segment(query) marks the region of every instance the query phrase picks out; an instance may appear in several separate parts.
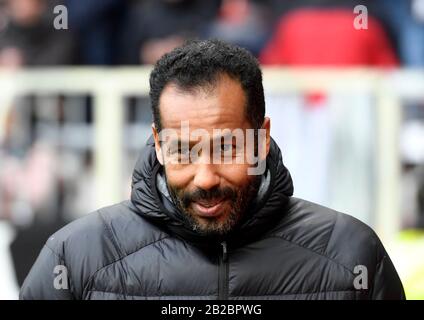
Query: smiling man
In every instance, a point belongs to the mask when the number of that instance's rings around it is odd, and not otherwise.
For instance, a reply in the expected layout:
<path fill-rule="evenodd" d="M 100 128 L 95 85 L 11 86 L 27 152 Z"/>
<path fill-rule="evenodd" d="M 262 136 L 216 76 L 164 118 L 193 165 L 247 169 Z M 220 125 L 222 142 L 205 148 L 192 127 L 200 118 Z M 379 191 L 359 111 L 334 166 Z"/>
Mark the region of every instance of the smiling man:
<path fill-rule="evenodd" d="M 169 193 L 178 209 L 184 213 L 183 218 L 192 229 L 206 235 L 224 235 L 232 230 L 250 206 L 252 200 L 256 197 L 261 177 L 260 175 L 248 175 L 247 170 L 252 167 L 247 158 L 249 154 L 254 157 L 254 139 L 244 140 L 248 132 L 252 133 L 252 123 L 261 128 L 268 141 L 263 141 L 269 148 L 269 119 L 264 118 L 263 110 L 256 112 L 251 108 L 247 108 L 248 102 L 242 87 L 234 75 L 216 73 L 216 70 L 205 65 L 202 74 L 186 79 L 187 83 L 171 82 L 163 90 L 159 99 L 158 108 L 161 113 L 157 115 L 153 130 L 158 161 L 163 165 Z M 252 92 L 256 98 L 262 94 L 260 92 Z M 181 139 L 184 131 L 188 133 L 185 138 Z M 162 128 L 166 128 L 168 134 L 163 134 Z M 225 152 L 229 153 L 227 159 L 223 158 Z"/>
<path fill-rule="evenodd" d="M 282 161 L 281 151 L 270 136 L 271 120 L 266 117 L 261 71 L 255 58 L 245 50 L 219 41 L 192 41 L 163 56 L 156 64 L 150 78 L 150 95 L 154 122 L 152 126 L 153 134 L 148 141 L 134 170 L 131 199 L 99 210 L 66 226 L 49 239 L 22 287 L 20 298 L 26 299 L 404 299 L 403 288 L 395 269 L 379 239 L 369 227 L 352 217 L 293 196 L 292 178 Z"/>

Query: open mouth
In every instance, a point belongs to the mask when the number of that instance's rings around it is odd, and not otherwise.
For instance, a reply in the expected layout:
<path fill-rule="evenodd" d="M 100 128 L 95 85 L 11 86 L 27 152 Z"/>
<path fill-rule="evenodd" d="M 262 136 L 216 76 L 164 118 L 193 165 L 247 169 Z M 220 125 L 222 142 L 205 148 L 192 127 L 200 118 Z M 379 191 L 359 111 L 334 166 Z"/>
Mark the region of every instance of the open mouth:
<path fill-rule="evenodd" d="M 193 209 L 194 209 L 196 214 L 203 217 L 214 217 L 219 216 L 222 212 L 223 206 L 225 203 L 225 199 L 221 199 L 217 201 L 216 200 L 208 202 L 204 201 L 194 202 L 192 203 Z"/>

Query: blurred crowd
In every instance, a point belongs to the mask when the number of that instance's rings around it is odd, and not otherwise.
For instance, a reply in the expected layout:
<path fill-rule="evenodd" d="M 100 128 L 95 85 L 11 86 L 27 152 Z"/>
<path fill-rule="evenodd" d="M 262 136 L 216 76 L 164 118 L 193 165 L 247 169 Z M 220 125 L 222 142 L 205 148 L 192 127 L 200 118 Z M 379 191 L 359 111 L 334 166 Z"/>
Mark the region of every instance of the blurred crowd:
<path fill-rule="evenodd" d="M 197 38 L 205 39 L 218 38 L 247 48 L 265 65 L 298 66 L 372 66 L 388 68 L 424 66 L 424 0 L 139 0 L 0 0 L 0 67 L 12 68 L 45 66 L 112 66 L 152 64 L 161 56 L 187 40 Z M 0 298 L 5 295 L 5 285 L 10 273 L 16 273 L 16 283 L 20 285 L 48 236 L 68 221 L 94 210 L 93 109 L 91 98 L 83 96 L 40 97 L 36 92 L 16 100 L 7 114 L 0 142 L 0 281 Z M 294 175 L 297 192 L 308 194 L 308 199 L 321 203 L 324 197 L 329 159 L 353 166 L 341 168 L 333 186 L 341 191 L 335 194 L 341 202 L 357 208 L 360 197 L 363 208 L 347 212 L 362 212 L 366 221 L 366 212 L 373 210 L 374 191 L 364 188 L 372 174 L 367 156 L 372 150 L 371 142 L 360 142 L 370 149 L 355 151 L 355 147 L 346 152 L 343 146 L 354 146 L 361 138 L 372 141 L 372 115 L 365 112 L 374 101 L 365 97 L 333 97 L 322 92 L 313 92 L 297 97 L 267 97 L 267 112 L 280 123 L 273 137 L 284 141 L 285 159 Z M 400 140 L 403 179 L 402 228 L 424 228 L 424 102 L 420 98 L 405 105 Z M 125 138 L 128 154 L 127 158 L 135 160 L 143 140 L 138 138 L 150 133 L 150 111 L 148 97 L 132 97 L 124 103 L 127 113 Z M 341 122 L 336 135 L 331 131 L 329 106 L 333 104 L 348 105 L 360 121 Z M 330 154 L 330 143 L 333 135 L 341 147 Z M 126 174 L 129 178 L 134 164 L 128 159 Z M 354 20 L 361 14 L 360 24 L 367 29 L 355 28 Z M 55 28 L 55 21 L 63 14 L 60 21 L 67 29 Z M 354 198 L 350 193 L 342 194 L 350 188 L 356 188 Z M 363 168 L 363 177 L 358 173 L 353 165 Z M 12 282 L 10 291 L 16 292 L 17 285 Z M 350 186 L 340 187 L 342 180 Z M 362 4 L 359 12 L 353 9 Z M 58 6 L 67 10 L 57 11 Z"/>
<path fill-rule="evenodd" d="M 424 66 L 424 0 L 208 0 L 92 0 L 88 1 L 74 0 L 0 0 L 0 66 L 90 65 L 127 65 L 152 64 L 163 54 L 188 39 L 195 38 L 219 38 L 245 47 L 257 56 L 263 64 L 294 65 L 331 65 L 342 66 L 357 65 L 380 66 Z M 356 15 L 353 8 L 358 5 L 365 5 L 368 13 L 367 29 L 355 29 L 352 24 Z M 67 7 L 68 29 L 55 30 L 53 22 L 57 15 L 53 10 L 58 4 Z"/>

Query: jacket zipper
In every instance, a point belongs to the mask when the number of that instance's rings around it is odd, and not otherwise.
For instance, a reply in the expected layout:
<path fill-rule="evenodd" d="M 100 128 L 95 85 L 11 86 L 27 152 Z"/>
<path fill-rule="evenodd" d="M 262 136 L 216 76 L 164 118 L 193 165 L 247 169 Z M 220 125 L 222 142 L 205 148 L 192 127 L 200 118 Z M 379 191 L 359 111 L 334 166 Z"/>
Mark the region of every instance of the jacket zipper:
<path fill-rule="evenodd" d="M 223 300 L 227 300 L 228 298 L 228 261 L 227 263 L 228 257 L 227 244 L 224 240 L 221 244 L 221 248 L 222 250 L 219 256 L 219 273 L 218 294 L 218 299 Z"/>

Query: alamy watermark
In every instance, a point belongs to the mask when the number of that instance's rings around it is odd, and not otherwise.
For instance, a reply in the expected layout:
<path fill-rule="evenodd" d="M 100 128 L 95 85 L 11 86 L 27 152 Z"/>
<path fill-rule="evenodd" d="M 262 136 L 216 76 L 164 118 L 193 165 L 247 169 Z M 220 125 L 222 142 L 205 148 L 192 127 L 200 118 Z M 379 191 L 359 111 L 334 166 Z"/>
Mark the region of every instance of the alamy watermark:
<path fill-rule="evenodd" d="M 68 278 L 68 270 L 66 266 L 62 265 L 56 265 L 54 268 L 53 272 L 55 276 L 53 280 L 53 287 L 58 290 L 65 290 L 69 289 Z"/>
<path fill-rule="evenodd" d="M 354 17 L 353 25 L 356 30 L 368 29 L 368 10 L 366 6 L 364 5 L 356 5 L 353 10 L 354 14 L 356 14 L 355 19 Z"/>
<path fill-rule="evenodd" d="M 354 278 L 354 280 L 353 285 L 356 290 L 367 290 L 368 288 L 368 270 L 366 266 L 362 265 L 356 265 L 354 268 L 353 273 L 358 275 Z"/>
<path fill-rule="evenodd" d="M 53 287 L 58 290 L 65 290 L 69 289 L 68 276 L 68 270 L 66 266 L 62 265 L 56 265 L 53 271 L 54 275 L 53 283 Z M 356 276 L 355 276 L 353 281 L 353 285 L 356 290 L 368 290 L 368 270 L 366 266 L 362 265 L 355 265 L 353 272 Z"/>
<path fill-rule="evenodd" d="M 53 8 L 53 12 L 55 16 L 53 23 L 53 25 L 56 30 L 68 30 L 68 8 L 64 5 L 57 5 Z M 353 10 L 353 13 L 356 15 L 353 21 L 353 25 L 356 30 L 368 29 L 368 8 L 364 5 L 356 5 Z"/>
<path fill-rule="evenodd" d="M 68 28 L 68 10 L 66 6 L 62 5 L 57 5 L 53 8 L 53 12 L 55 16 L 55 17 L 53 21 L 53 25 L 56 30 L 67 30 Z"/>
<path fill-rule="evenodd" d="M 217 164 L 248 164 L 252 166 L 248 168 L 248 175 L 260 175 L 265 172 L 266 164 L 266 141 L 267 133 L 266 129 L 213 129 L 212 135 L 205 129 L 199 128 L 190 131 L 189 120 L 181 121 L 181 126 L 179 130 L 180 134 L 174 129 L 168 128 L 162 129 L 159 133 L 159 139 L 165 164 L 182 164 L 210 163 Z"/>

